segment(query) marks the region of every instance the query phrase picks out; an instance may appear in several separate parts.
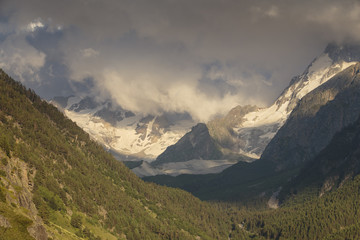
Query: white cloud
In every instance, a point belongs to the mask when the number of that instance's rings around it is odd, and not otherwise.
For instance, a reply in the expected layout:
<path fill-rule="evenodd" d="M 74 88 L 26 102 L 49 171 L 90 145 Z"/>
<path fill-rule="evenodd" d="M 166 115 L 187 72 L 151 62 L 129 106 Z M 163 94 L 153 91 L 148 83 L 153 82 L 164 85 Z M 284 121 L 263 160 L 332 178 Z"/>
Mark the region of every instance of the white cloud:
<path fill-rule="evenodd" d="M 155 85 L 153 81 L 148 81 L 151 79 L 142 78 L 129 82 L 127 77 L 122 77 L 120 72 L 108 70 L 99 76 L 102 80 L 97 82 L 103 87 L 98 89 L 106 89 L 117 102 L 126 108 L 134 111 L 143 112 L 154 114 L 165 111 L 172 112 L 187 112 L 191 114 L 195 120 L 206 121 L 218 114 L 225 114 L 228 109 L 236 106 L 241 99 L 237 96 L 228 95 L 221 99 L 210 97 L 199 91 L 193 85 L 184 83 L 179 79 L 169 86 L 163 86 Z"/>
<path fill-rule="evenodd" d="M 253 15 L 252 14 L 252 19 L 256 21 L 260 21 L 264 18 L 275 18 L 279 16 L 279 9 L 277 6 L 273 5 L 271 6 L 252 6 L 250 9 L 250 10 Z"/>
<path fill-rule="evenodd" d="M 40 82 L 40 79 L 38 75 L 40 69 L 44 66 L 45 60 L 45 54 L 37 50 L 33 47 L 28 44 L 24 38 L 16 34 L 7 37 L 6 40 L 0 43 L 0 67 L 17 79 L 24 83 L 29 82 Z"/>
<path fill-rule="evenodd" d="M 86 58 L 95 57 L 99 55 L 99 52 L 91 48 L 88 48 L 81 50 L 81 54 Z"/>
<path fill-rule="evenodd" d="M 265 13 L 267 16 L 272 17 L 277 17 L 279 15 L 279 11 L 278 7 L 274 6 L 271 6 Z"/>
<path fill-rule="evenodd" d="M 36 20 L 35 20 L 31 22 L 28 24 L 27 25 L 25 28 L 27 31 L 32 32 L 36 31 L 38 28 L 42 28 L 46 26 L 40 21 L 42 20 L 38 19 Z"/>

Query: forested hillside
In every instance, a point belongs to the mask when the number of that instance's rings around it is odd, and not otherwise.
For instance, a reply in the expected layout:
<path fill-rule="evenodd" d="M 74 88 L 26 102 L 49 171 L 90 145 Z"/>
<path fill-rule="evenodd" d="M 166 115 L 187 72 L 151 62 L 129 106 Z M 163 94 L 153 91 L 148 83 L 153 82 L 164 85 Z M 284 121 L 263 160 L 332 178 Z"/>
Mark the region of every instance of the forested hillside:
<path fill-rule="evenodd" d="M 32 239 L 31 235 L 38 239 L 76 239 L 80 238 L 93 239 L 227 239 L 230 231 L 234 228 L 230 218 L 214 206 L 203 202 L 182 190 L 168 188 L 149 183 L 144 183 L 120 162 L 116 160 L 99 145 L 90 139 L 88 135 L 70 120 L 66 118 L 53 106 L 42 100 L 32 91 L 27 90 L 1 70 L 0 75 L 0 172 L 1 176 L 0 197 L 0 239 Z M 237 235 L 232 234 L 235 239 L 241 238 L 241 231 L 237 231 Z"/>
<path fill-rule="evenodd" d="M 295 195 L 282 206 L 275 210 L 253 211 L 244 211 L 237 220 L 241 223 L 243 228 L 257 236 L 267 239 L 331 239 L 335 240 L 346 239 L 360 239 L 360 208 L 360 193 L 359 189 L 360 183 L 360 175 L 351 180 L 344 182 L 341 188 L 337 188 L 321 196 L 317 194 L 319 189 L 309 188 L 302 192 L 301 196 Z"/>

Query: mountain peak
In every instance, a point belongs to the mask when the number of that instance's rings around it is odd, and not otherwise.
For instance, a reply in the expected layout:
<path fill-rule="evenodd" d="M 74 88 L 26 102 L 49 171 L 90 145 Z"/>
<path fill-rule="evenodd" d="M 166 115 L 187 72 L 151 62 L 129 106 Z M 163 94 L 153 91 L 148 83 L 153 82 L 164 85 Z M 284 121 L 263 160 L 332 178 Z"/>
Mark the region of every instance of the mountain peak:
<path fill-rule="evenodd" d="M 194 134 L 200 134 L 206 132 L 208 133 L 208 129 L 206 125 L 207 124 L 202 123 L 198 123 L 198 124 L 193 127 L 192 126 L 192 131 L 194 131 Z"/>
<path fill-rule="evenodd" d="M 207 126 L 203 123 L 198 123 L 196 126 L 192 127 L 192 130 L 183 136 L 176 144 L 169 147 L 161 154 L 153 164 L 156 165 L 162 164 L 168 162 L 182 162 L 190 160 L 197 159 L 216 160 L 221 158 L 222 154 L 218 149 L 209 133 Z"/>

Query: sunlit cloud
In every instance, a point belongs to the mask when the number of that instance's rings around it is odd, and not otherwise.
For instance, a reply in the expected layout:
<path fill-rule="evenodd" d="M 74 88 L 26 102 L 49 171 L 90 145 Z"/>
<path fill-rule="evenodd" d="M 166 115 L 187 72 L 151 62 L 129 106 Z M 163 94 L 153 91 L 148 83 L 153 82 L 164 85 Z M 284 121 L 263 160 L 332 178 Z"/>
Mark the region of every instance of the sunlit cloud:
<path fill-rule="evenodd" d="M 38 19 L 36 20 L 35 20 L 31 22 L 28 24 L 27 25 L 25 28 L 27 31 L 32 32 L 33 32 L 38 29 L 41 28 L 45 27 L 45 25 L 40 21 L 42 20 Z"/>

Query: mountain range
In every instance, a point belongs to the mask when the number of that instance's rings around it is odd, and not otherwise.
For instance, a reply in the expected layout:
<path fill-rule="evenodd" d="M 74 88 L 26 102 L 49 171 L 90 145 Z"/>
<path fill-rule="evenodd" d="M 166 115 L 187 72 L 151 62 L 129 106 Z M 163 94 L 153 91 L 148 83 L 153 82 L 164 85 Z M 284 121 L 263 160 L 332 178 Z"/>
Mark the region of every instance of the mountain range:
<path fill-rule="evenodd" d="M 225 117 L 216 119 L 211 121 L 207 124 L 211 136 L 221 150 L 225 153 L 241 154 L 256 159 L 260 158 L 265 148 L 283 125 L 289 117 L 300 100 L 312 91 L 325 83 L 330 79 L 347 68 L 351 66 L 360 59 L 355 57 L 349 58 L 345 51 L 338 52 L 340 47 L 329 45 L 322 54 L 313 60 L 311 64 L 307 67 L 303 74 L 292 79 L 289 85 L 281 94 L 269 108 L 261 108 L 254 106 L 238 106 L 231 110 Z"/>
<path fill-rule="evenodd" d="M 314 160 L 321 150 L 327 147 L 337 132 L 352 124 L 358 119 L 360 112 L 359 99 L 360 95 L 359 76 L 359 64 L 360 56 L 355 54 L 353 50 L 360 47 L 350 46 L 344 47 L 330 44 L 321 56 L 315 59 L 301 76 L 293 78 L 289 85 L 271 107 L 250 112 L 245 112 L 239 123 L 230 125 L 238 128 L 227 128 L 228 132 L 221 128 L 222 135 L 229 139 L 234 139 L 227 146 L 233 146 L 237 138 L 238 146 L 249 147 L 244 150 L 238 147 L 239 151 L 248 155 L 253 154 L 256 148 L 261 154 L 260 159 L 252 162 L 240 162 L 228 168 L 218 175 L 185 175 L 176 177 L 166 176 L 148 177 L 144 179 L 162 184 L 183 188 L 204 199 L 252 199 L 257 196 L 262 196 L 267 199 L 284 187 L 283 185 L 299 173 L 306 164 Z M 220 137 L 216 137 L 215 143 L 221 147 L 226 146 L 219 141 Z M 214 127 L 214 133 L 220 128 Z M 248 133 L 240 136 L 239 133 Z M 224 118 L 231 119 L 229 115 Z M 214 124 L 211 121 L 208 125 Z M 267 136 L 264 141 L 263 136 Z"/>
<path fill-rule="evenodd" d="M 226 116 L 214 119 L 205 124 L 199 124 L 191 128 L 194 122 L 189 115 L 178 113 L 155 116 L 139 114 L 135 114 L 122 108 L 109 100 L 100 102 L 91 97 L 55 97 L 51 102 L 61 109 L 71 119 L 79 124 L 94 139 L 102 144 L 120 160 L 125 162 L 138 176 L 142 177 L 160 175 L 201 174 L 218 173 L 240 161 L 251 162 L 260 158 L 286 158 L 285 149 L 289 149 L 288 154 L 295 155 L 301 153 L 293 153 L 289 146 L 285 147 L 279 141 L 280 134 L 288 134 L 288 138 L 293 138 L 291 129 L 298 129 L 299 134 L 303 134 L 303 139 L 309 139 L 299 125 L 303 120 L 291 115 L 295 108 L 301 108 L 301 103 L 306 109 L 310 98 L 321 98 L 320 102 L 312 103 L 319 106 L 328 102 L 336 95 L 335 90 L 340 91 L 336 86 L 331 87 L 327 82 L 337 74 L 359 61 L 358 46 L 349 44 L 342 46 L 335 44 L 329 44 L 321 55 L 315 58 L 305 70 L 303 74 L 293 78 L 288 86 L 280 95 L 271 106 L 264 108 L 253 106 L 238 106 L 232 109 Z M 314 154 L 328 142 L 315 141 L 317 146 L 310 146 L 315 149 Z M 354 115 L 351 120 L 333 128 L 335 132 L 353 121 Z M 334 133 L 330 132 L 325 138 L 329 141 Z M 298 120 L 291 120 L 289 124 L 284 125 L 289 118 Z M 325 96 L 314 96 L 315 89 L 318 94 Z M 275 156 L 275 152 L 283 155 Z M 329 96 L 322 92 L 329 92 Z M 291 144 L 286 140 L 284 144 Z M 313 153 L 308 158 L 314 157 Z M 319 136 L 316 132 L 313 136 Z M 293 148 L 297 144 L 293 142 Z M 186 133 L 190 128 L 190 132 Z"/>
<path fill-rule="evenodd" d="M 189 147 L 189 143 L 185 140 L 186 135 L 173 146 L 169 146 L 152 164 L 152 168 L 148 166 L 140 166 L 134 168 L 134 172 L 141 171 L 140 176 L 149 176 L 169 173 L 168 166 L 163 163 L 176 162 L 187 162 L 201 159 L 202 163 L 205 160 L 228 160 L 222 169 L 225 169 L 238 161 L 251 162 L 258 159 L 262 156 L 266 158 L 269 150 L 264 151 L 270 143 L 275 145 L 280 148 L 280 144 L 275 143 L 276 139 L 272 141 L 275 136 L 289 118 L 301 100 L 310 98 L 309 94 L 316 89 L 319 92 L 323 92 L 319 87 L 324 85 L 337 74 L 356 63 L 360 58 L 354 53 L 355 46 L 340 47 L 334 44 L 329 44 L 321 55 L 315 58 L 300 76 L 295 77 L 291 80 L 289 85 L 280 95 L 272 105 L 266 108 L 260 108 L 256 106 L 238 106 L 232 109 L 226 116 L 212 120 L 205 124 L 208 130 L 207 141 L 213 143 L 212 151 L 216 150 L 219 154 L 209 157 L 209 152 L 205 151 L 206 147 L 200 144 L 196 144 L 193 148 Z M 188 133 L 187 136 L 198 136 L 195 132 L 198 128 L 193 128 L 193 132 Z M 195 157 L 191 153 L 195 151 L 198 153 Z M 332 99 L 324 99 L 324 104 Z M 290 132 L 290 130 L 283 130 L 280 132 Z M 191 171 L 181 173 L 195 173 Z M 165 169 L 167 171 L 157 171 Z M 336 127 L 335 131 L 340 130 Z M 214 173 L 209 170 L 208 173 Z M 195 142 L 198 142 L 195 137 Z"/>

